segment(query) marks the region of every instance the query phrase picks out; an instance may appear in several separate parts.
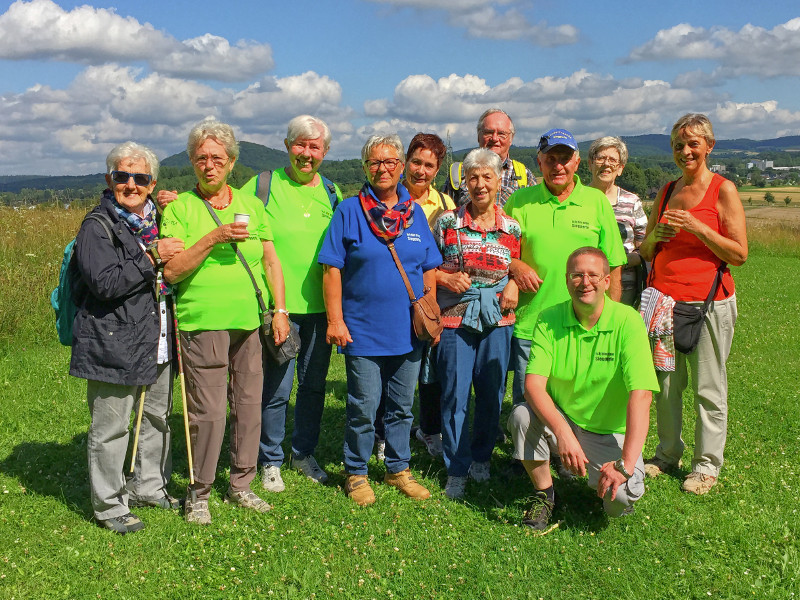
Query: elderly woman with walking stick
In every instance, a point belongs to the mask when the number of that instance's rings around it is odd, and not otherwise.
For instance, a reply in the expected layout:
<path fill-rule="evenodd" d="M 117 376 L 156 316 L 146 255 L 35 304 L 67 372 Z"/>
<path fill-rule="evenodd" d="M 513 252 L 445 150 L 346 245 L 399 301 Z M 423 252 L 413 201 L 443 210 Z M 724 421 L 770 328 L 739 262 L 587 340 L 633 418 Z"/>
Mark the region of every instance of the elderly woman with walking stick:
<path fill-rule="evenodd" d="M 70 375 L 87 379 L 87 397 L 91 420 L 87 442 L 92 507 L 98 524 L 119 534 L 140 531 L 145 525 L 129 508 L 139 506 L 177 508 L 178 503 L 166 490 L 171 473 L 170 428 L 167 420 L 172 406 L 172 380 L 170 362 L 173 357 L 171 316 L 160 274 L 160 267 L 183 250 L 183 241 L 172 238 L 160 239 L 156 208 L 150 194 L 156 185 L 159 163 L 151 149 L 134 142 L 125 142 L 112 149 L 107 158 L 106 188 L 98 206 L 86 216 L 76 239 L 72 265 L 78 270 L 73 292 L 77 311 L 74 322 Z M 128 431 L 131 412 L 138 401 L 140 426 L 133 475 L 126 481 L 122 471 L 128 444 Z"/>
<path fill-rule="evenodd" d="M 177 313 L 187 396 L 194 464 L 194 484 L 190 489 L 185 508 L 186 522 L 210 525 L 211 517 L 208 505 L 225 430 L 226 410 L 230 403 L 230 483 L 224 502 L 260 512 L 272 508 L 249 488 L 255 476 L 261 420 L 261 394 L 263 383 L 258 294 L 266 301 L 271 296 L 276 307 L 271 330 L 276 344 L 283 344 L 289 332 L 288 314 L 285 307 L 283 275 L 274 247 L 263 204 L 254 196 L 233 189 L 226 183 L 238 156 L 239 148 L 231 127 L 210 118 L 196 125 L 190 132 L 187 148 L 198 182 L 195 189 L 181 194 L 165 208 L 163 233 L 183 240 L 187 249 L 165 268 L 165 278 L 177 286 Z"/>

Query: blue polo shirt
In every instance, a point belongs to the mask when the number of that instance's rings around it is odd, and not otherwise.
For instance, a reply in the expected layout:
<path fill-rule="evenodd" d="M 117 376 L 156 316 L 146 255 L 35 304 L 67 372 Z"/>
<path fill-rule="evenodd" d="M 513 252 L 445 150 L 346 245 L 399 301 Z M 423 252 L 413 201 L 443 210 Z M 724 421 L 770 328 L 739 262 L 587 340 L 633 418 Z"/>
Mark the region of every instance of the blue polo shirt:
<path fill-rule="evenodd" d="M 358 197 L 351 197 L 342 201 L 336 208 L 318 257 L 318 262 L 342 269 L 342 304 L 344 320 L 353 340 L 342 350 L 346 354 L 357 356 L 388 356 L 405 354 L 412 351 L 419 343 L 412 329 L 409 297 L 401 276 L 386 244 L 372 232 L 364 214 Z M 420 297 L 423 291 L 423 273 L 440 265 L 442 260 L 422 210 L 415 206 L 413 223 L 394 240 L 395 248 L 410 281 L 415 296 Z M 410 197 L 404 186 L 398 185 L 398 194 L 402 203 Z"/>

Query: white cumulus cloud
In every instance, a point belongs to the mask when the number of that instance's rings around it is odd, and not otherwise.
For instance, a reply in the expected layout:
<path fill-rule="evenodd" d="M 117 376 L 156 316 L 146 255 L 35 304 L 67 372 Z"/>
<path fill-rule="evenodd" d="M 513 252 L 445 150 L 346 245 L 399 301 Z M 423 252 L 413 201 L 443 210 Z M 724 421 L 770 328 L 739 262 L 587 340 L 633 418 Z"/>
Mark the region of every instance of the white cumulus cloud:
<path fill-rule="evenodd" d="M 134 18 L 120 16 L 114 9 L 95 8 L 84 5 L 67 12 L 51 0 L 17 0 L 0 17 L 0 59 L 15 60 L 29 59 L 58 61 L 97 65 L 111 62 L 126 63 L 145 60 L 153 70 L 168 75 L 224 81 L 242 81 L 269 71 L 274 65 L 271 48 L 268 44 L 240 41 L 234 46 L 223 38 L 208 34 L 182 42 L 146 23 L 141 23 Z"/>
<path fill-rule="evenodd" d="M 449 134 L 454 149 L 475 146 L 477 118 L 485 109 L 499 106 L 510 114 L 515 124 L 516 132 L 514 144 L 522 146 L 535 145 L 542 133 L 553 127 L 565 127 L 580 139 L 591 139 L 604 135 L 633 135 L 667 131 L 679 114 L 702 109 L 709 111 L 726 99 L 710 88 L 695 89 L 677 86 L 666 81 L 631 78 L 621 79 L 580 70 L 562 77 L 546 76 L 527 81 L 516 76 L 492 86 L 476 75 L 452 75 L 436 80 L 426 75 L 411 75 L 396 85 L 393 98 L 369 100 L 364 108 L 381 107 L 381 112 L 372 114 L 376 121 L 359 129 L 364 133 L 391 128 L 399 132 L 433 131 L 442 136 Z"/>
<path fill-rule="evenodd" d="M 170 77 L 157 73 L 143 73 L 141 69 L 113 64 L 86 67 L 64 90 L 37 84 L 20 93 L 8 93 L 0 96 L 0 122 L 4 123 L 0 144 L 12 143 L 17 150 L 3 161 L 2 174 L 72 174 L 102 171 L 105 155 L 116 144 L 131 139 L 150 145 L 161 158 L 183 150 L 190 127 L 206 116 L 212 115 L 231 124 L 242 139 L 282 149 L 288 120 L 298 114 L 309 113 L 325 119 L 333 133 L 332 150 L 355 152 L 353 110 L 341 105 L 341 87 L 335 80 L 310 72 L 284 78 L 269 78 L 242 91 L 215 88 L 200 82 Z"/>
<path fill-rule="evenodd" d="M 434 10 L 446 12 L 449 25 L 465 30 L 468 36 L 475 38 L 514 40 L 525 40 L 535 45 L 547 47 L 573 44 L 578 41 L 579 35 L 578 29 L 571 25 L 549 26 L 546 21 L 531 23 L 527 17 L 516 5 L 522 4 L 517 0 L 496 0 L 492 1 L 480 0 L 369 0 L 375 3 L 389 5 L 398 9 L 409 8 L 420 10 Z"/>
<path fill-rule="evenodd" d="M 761 78 L 800 75 L 800 16 L 769 29 L 748 24 L 736 31 L 721 27 L 705 28 L 682 24 L 658 32 L 653 39 L 633 50 L 628 57 L 627 62 L 640 61 L 707 60 L 719 64 L 719 72 L 714 76 L 756 76 Z"/>

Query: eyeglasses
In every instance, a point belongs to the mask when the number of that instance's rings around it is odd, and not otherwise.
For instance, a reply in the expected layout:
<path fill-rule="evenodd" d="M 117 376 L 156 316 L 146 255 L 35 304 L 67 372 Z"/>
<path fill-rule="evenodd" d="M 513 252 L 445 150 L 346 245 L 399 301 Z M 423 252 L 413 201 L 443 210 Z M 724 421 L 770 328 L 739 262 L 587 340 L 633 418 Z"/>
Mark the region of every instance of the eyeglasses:
<path fill-rule="evenodd" d="M 391 158 L 390 159 L 378 160 L 367 160 L 366 164 L 371 172 L 377 172 L 382 164 L 387 170 L 391 172 L 395 170 L 401 162 L 398 158 Z"/>
<path fill-rule="evenodd" d="M 586 277 L 593 286 L 597 284 L 606 276 L 602 274 L 588 273 L 572 272 L 567 274 L 573 284 L 579 284 L 583 282 Z"/>
<path fill-rule="evenodd" d="M 617 167 L 621 162 L 617 160 L 606 156 L 597 156 L 594 160 L 595 164 L 599 165 L 603 165 L 603 164 L 607 165 L 612 168 Z"/>
<path fill-rule="evenodd" d="M 482 129 L 481 132 L 483 137 L 488 138 L 492 138 L 496 136 L 501 140 L 506 140 L 513 135 L 513 132 L 504 130 L 494 130 Z"/>
<path fill-rule="evenodd" d="M 124 184 L 128 182 L 130 178 L 133 178 L 135 185 L 142 187 L 150 185 L 152 178 L 151 174 L 139 173 L 131 173 L 124 171 L 117 171 L 111 171 L 110 176 L 113 182 L 117 184 Z"/>
<path fill-rule="evenodd" d="M 229 157 L 209 156 L 201 155 L 194 158 L 194 164 L 199 167 L 204 167 L 209 160 L 210 160 L 215 167 L 219 168 L 225 165 L 230 160 Z"/>

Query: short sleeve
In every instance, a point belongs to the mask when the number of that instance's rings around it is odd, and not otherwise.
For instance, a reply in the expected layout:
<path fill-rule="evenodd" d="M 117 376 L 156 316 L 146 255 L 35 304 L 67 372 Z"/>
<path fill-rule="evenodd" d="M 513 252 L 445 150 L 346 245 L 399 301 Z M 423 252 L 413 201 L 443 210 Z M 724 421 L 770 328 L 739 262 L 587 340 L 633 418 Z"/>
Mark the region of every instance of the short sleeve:
<path fill-rule="evenodd" d="M 650 345 L 645 324 L 638 313 L 633 308 L 625 307 L 625 315 L 624 334 L 620 344 L 621 348 L 623 378 L 626 389 L 629 393 L 634 390 L 645 390 L 658 391 L 659 387 L 657 378 L 653 364 Z"/>
<path fill-rule="evenodd" d="M 327 232 L 323 240 L 321 248 L 318 257 L 318 263 L 325 265 L 329 265 L 340 269 L 344 267 L 346 256 L 346 249 L 344 241 L 344 205 L 340 204 L 334 212 Z"/>
<path fill-rule="evenodd" d="M 163 212 L 159 229 L 159 233 L 162 238 L 169 238 L 174 237 L 185 241 L 187 236 L 183 203 L 177 200 L 168 204 L 165 208 Z"/>

